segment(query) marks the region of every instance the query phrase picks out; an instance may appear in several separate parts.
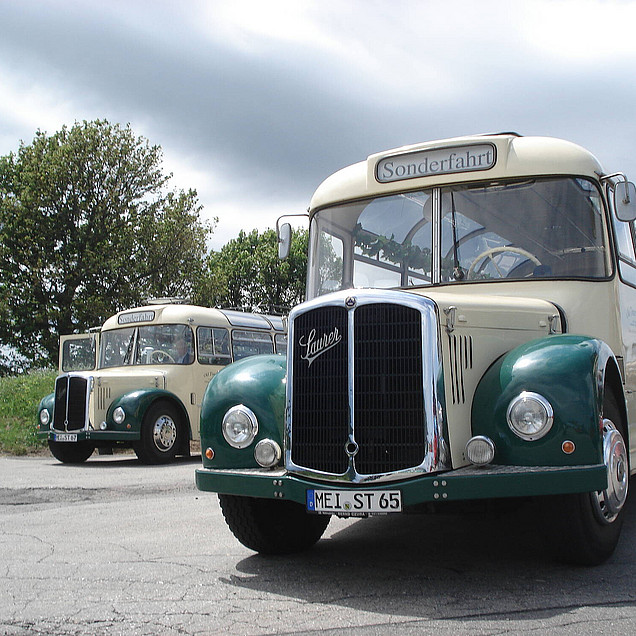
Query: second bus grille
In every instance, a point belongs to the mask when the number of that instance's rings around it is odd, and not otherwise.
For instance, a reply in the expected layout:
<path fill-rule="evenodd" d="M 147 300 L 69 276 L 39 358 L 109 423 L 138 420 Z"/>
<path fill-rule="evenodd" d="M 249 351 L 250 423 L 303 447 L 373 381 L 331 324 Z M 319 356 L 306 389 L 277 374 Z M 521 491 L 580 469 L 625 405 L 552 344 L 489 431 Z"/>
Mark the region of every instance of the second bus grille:
<path fill-rule="evenodd" d="M 86 418 L 86 408 L 87 400 L 88 380 L 82 377 L 68 376 L 63 376 L 56 379 L 55 394 L 55 405 L 53 423 L 53 428 L 57 430 L 78 430 L 85 428 Z"/>

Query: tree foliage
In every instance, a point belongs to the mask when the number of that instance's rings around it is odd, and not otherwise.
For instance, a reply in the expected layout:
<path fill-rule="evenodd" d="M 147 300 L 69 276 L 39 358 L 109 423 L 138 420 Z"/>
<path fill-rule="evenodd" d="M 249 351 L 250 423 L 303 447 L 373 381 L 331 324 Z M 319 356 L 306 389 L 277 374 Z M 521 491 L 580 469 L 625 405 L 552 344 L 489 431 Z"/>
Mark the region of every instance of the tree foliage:
<path fill-rule="evenodd" d="M 218 251 L 211 253 L 208 259 L 206 284 L 200 289 L 200 298 L 202 303 L 225 307 L 233 307 L 248 311 L 271 313 L 284 312 L 304 300 L 305 276 L 307 261 L 307 232 L 303 230 L 296 231 L 293 236 L 289 257 L 281 262 L 278 258 L 278 243 L 276 231 L 269 229 L 260 234 L 256 229 L 248 233 L 241 231 L 236 239 L 231 240 Z"/>
<path fill-rule="evenodd" d="M 204 270 L 207 238 L 213 229 L 201 221 L 196 191 L 168 191 L 169 176 L 162 171 L 162 150 L 141 137 L 135 137 L 129 126 L 123 127 L 103 121 L 76 123 L 50 136 L 38 130 L 31 144 L 21 143 L 17 152 L 0 158 L 0 342 L 25 356 L 36 366 L 55 362 L 59 335 L 93 327 L 120 309 L 142 303 L 149 296 L 194 294 Z"/>

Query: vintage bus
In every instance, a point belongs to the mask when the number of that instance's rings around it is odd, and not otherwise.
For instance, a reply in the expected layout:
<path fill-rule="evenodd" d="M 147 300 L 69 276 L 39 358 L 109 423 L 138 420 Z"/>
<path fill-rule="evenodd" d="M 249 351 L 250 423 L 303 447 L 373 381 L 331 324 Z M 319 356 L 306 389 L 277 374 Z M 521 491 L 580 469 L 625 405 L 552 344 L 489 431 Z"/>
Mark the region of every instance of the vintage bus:
<path fill-rule="evenodd" d="M 106 321 L 102 327 L 87 334 L 61 336 L 60 343 L 59 374 L 55 384 L 55 392 L 41 400 L 38 412 L 38 436 L 47 440 L 52 454 L 63 463 L 75 463 L 87 460 L 96 448 L 107 449 L 117 446 L 132 446 L 140 460 L 146 463 L 158 463 L 172 460 L 177 454 L 190 455 L 190 440 L 198 440 L 201 401 L 208 382 L 220 369 L 234 361 L 258 354 L 282 355 L 286 348 L 286 335 L 282 317 L 202 307 L 174 302 L 159 302 L 120 312 Z"/>
<path fill-rule="evenodd" d="M 463 501 L 529 498 L 540 510 L 557 557 L 577 563 L 597 564 L 612 555 L 620 534 L 629 478 L 636 465 L 636 257 L 635 246 L 636 188 L 620 173 L 607 173 L 590 152 L 568 141 L 506 133 L 435 141 L 378 153 L 327 178 L 311 199 L 307 301 L 290 312 L 287 357 L 257 356 L 226 368 L 208 385 L 201 412 L 202 467 L 195 471 L 198 489 L 218 493 L 225 518 L 238 540 L 264 554 L 307 549 L 320 538 L 331 516 L 413 513 Z M 287 224 L 281 234 L 283 256 L 290 235 Z"/>

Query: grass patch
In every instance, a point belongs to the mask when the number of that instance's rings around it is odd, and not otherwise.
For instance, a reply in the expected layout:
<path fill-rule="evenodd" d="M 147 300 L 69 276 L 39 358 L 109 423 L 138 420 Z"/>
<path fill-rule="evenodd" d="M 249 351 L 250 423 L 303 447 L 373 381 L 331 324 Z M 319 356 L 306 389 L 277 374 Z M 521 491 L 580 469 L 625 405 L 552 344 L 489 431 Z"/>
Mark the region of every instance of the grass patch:
<path fill-rule="evenodd" d="M 37 439 L 36 432 L 37 407 L 41 399 L 46 395 L 53 392 L 57 370 L 39 370 L 16 376 L 0 377 L 0 452 L 16 455 L 23 455 L 41 450 L 46 447 L 46 442 Z"/>

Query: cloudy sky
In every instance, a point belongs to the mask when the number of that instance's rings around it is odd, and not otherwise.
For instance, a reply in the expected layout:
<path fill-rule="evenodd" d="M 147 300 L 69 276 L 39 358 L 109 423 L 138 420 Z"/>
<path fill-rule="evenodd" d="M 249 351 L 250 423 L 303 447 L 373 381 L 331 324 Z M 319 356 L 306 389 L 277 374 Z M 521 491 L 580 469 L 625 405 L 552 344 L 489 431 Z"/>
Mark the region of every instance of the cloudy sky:
<path fill-rule="evenodd" d="M 173 186 L 197 189 L 206 217 L 220 217 L 212 245 L 216 250 L 242 230 L 274 228 L 277 216 L 305 211 L 314 188 L 329 174 L 376 151 L 427 140 L 481 132 L 516 131 L 522 134 L 560 136 L 585 146 L 599 158 L 607 171 L 624 171 L 636 181 L 636 1 L 606 0 L 243 0 L 0 0 L 0 156 L 18 149 L 19 141 L 30 142 L 37 129 L 52 133 L 77 121 L 103 118 L 132 126 L 134 132 L 163 147 L 166 170 L 174 173 Z"/>

